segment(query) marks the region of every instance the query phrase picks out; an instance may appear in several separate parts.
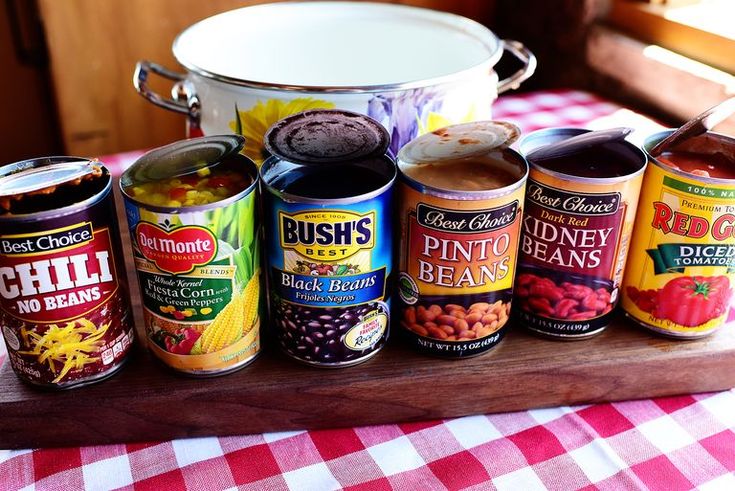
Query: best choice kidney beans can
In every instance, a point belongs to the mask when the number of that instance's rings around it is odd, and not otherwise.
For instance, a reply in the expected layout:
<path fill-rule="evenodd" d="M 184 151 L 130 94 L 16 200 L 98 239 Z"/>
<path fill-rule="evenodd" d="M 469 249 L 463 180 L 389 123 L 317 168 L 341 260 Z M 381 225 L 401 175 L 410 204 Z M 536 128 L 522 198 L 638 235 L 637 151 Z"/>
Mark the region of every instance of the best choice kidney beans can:
<path fill-rule="evenodd" d="M 643 150 L 624 140 L 584 148 L 569 155 L 536 162 L 529 153 L 540 147 L 554 144 L 589 131 L 575 128 L 558 128 L 533 132 L 521 142 L 520 151 L 528 157 L 530 168 L 519 257 L 519 269 L 516 281 L 515 300 L 519 307 L 516 311 L 520 322 L 533 331 L 552 338 L 569 340 L 586 338 L 602 332 L 609 323 L 618 298 L 643 175 L 647 160 Z"/>
<path fill-rule="evenodd" d="M 676 146 L 675 151 L 652 157 L 645 174 L 628 264 L 623 282 L 622 306 L 628 317 L 650 330 L 672 337 L 690 339 L 709 335 L 725 324 L 730 314 L 735 276 L 735 138 L 709 132 Z M 672 132 L 668 130 L 652 135 L 645 142 L 644 147 L 647 151 Z"/>
<path fill-rule="evenodd" d="M 386 343 L 390 325 L 390 293 L 392 266 L 392 227 L 393 185 L 396 175 L 395 162 L 385 154 L 390 138 L 383 127 L 366 116 L 344 111 L 317 110 L 300 113 L 276 123 L 266 134 L 266 147 L 273 155 L 260 167 L 264 189 L 264 207 L 271 324 L 281 347 L 288 355 L 304 363 L 322 367 L 342 367 L 362 362 L 376 354 Z"/>
<path fill-rule="evenodd" d="M 98 162 L 76 157 L 49 157 L 24 161 L 0 167 L 0 322 L 11 365 L 22 380 L 44 388 L 63 389 L 84 385 L 110 376 L 121 367 L 127 356 L 134 338 L 134 331 L 115 209 L 111 191 L 112 179 L 107 169 Z"/>
<path fill-rule="evenodd" d="M 490 121 L 451 126 L 417 138 L 399 151 L 401 244 L 398 286 L 402 332 L 412 346 L 425 353 L 448 358 L 461 358 L 485 353 L 499 343 L 507 330 L 521 222 L 524 191 L 528 168 L 522 156 L 507 147 L 519 137 L 520 129 L 508 123 Z"/>

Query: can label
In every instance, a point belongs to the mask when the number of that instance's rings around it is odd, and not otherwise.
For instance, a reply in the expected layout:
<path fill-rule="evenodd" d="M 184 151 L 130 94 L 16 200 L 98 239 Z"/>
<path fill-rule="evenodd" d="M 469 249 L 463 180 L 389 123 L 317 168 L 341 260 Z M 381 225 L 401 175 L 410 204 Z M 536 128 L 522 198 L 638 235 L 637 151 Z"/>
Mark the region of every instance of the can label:
<path fill-rule="evenodd" d="M 448 199 L 426 194 L 403 182 L 401 186 L 401 215 L 402 229 L 401 263 L 398 292 L 401 300 L 401 323 L 412 342 L 421 350 L 450 357 L 468 356 L 485 351 L 499 342 L 503 335 L 510 310 L 513 282 L 520 229 L 521 205 L 525 186 L 520 186 L 510 194 L 498 198 L 478 200 Z"/>
<path fill-rule="evenodd" d="M 679 337 L 695 337 L 707 334 L 723 324 L 726 320 L 732 298 L 732 281 L 735 274 L 735 185 L 707 183 L 695 177 L 681 176 L 656 164 L 648 166 L 625 280 L 622 303 L 623 308 L 632 318 L 657 331 Z"/>
<path fill-rule="evenodd" d="M 134 336 L 124 279 L 124 271 L 116 231 L 113 239 L 109 227 L 94 222 L 90 213 L 82 212 L 76 216 L 78 222 L 56 228 L 30 232 L 0 235 L 0 301 L 3 331 L 12 367 L 23 377 L 36 384 L 60 387 L 74 385 L 96 377 L 118 365 L 128 353 Z"/>
<path fill-rule="evenodd" d="M 548 334 L 569 337 L 586 335 L 600 330 L 608 324 L 618 297 L 619 286 L 622 279 L 641 179 L 640 175 L 620 183 L 596 184 L 566 180 L 532 169 L 529 177 L 520 253 L 520 260 L 515 295 L 519 305 L 518 317 L 527 327 Z"/>
<path fill-rule="evenodd" d="M 185 207 L 170 213 L 152 211 L 130 200 L 126 201 L 127 218 L 133 240 L 134 258 L 143 300 L 145 325 L 152 351 L 167 364 L 175 369 L 195 374 L 214 374 L 230 370 L 253 358 L 260 351 L 260 280 L 258 236 L 256 225 L 256 192 L 252 191 L 231 204 L 202 211 L 187 211 Z"/>
<path fill-rule="evenodd" d="M 379 196 L 359 203 L 330 207 L 288 202 L 271 193 L 266 207 L 275 243 L 269 249 L 269 266 L 272 314 L 281 346 L 293 357 L 312 364 L 331 365 L 355 363 L 383 346 L 387 338 L 389 326 L 389 311 L 387 287 L 391 270 L 391 229 L 389 215 L 391 192 L 387 191 Z"/>

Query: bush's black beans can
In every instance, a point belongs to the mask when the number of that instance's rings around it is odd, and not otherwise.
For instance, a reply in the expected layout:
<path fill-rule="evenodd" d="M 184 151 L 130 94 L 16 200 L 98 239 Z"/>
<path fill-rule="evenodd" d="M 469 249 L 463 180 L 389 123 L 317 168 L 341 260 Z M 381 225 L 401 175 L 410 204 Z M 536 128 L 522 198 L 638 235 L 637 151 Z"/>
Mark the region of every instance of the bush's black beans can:
<path fill-rule="evenodd" d="M 303 112 L 276 123 L 266 134 L 266 147 L 273 156 L 266 160 L 261 168 L 261 176 L 264 187 L 264 223 L 267 240 L 267 262 L 271 323 L 281 348 L 291 357 L 308 364 L 323 367 L 341 367 L 361 363 L 374 355 L 385 345 L 390 329 L 390 288 L 392 276 L 392 240 L 393 186 L 396 176 L 396 164 L 386 153 L 390 137 L 382 126 L 368 117 L 345 111 L 316 110 Z"/>
<path fill-rule="evenodd" d="M 0 167 L 0 324 L 8 351 L 10 364 L 21 379 L 34 385 L 52 389 L 63 389 L 84 385 L 110 376 L 122 367 L 135 337 L 112 191 L 112 178 L 107 169 L 97 161 L 74 157 L 48 157 L 19 162 Z"/>

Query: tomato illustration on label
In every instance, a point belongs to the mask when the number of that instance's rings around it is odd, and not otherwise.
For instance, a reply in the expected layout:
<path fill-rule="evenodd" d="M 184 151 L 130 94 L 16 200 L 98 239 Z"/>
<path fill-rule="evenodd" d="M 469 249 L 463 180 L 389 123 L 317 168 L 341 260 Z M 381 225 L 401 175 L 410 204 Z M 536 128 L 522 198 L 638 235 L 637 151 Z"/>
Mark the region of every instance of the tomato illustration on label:
<path fill-rule="evenodd" d="M 729 279 L 725 276 L 705 277 L 699 276 L 691 277 L 685 276 L 670 280 L 661 290 L 657 307 L 654 313 L 656 317 L 668 319 L 678 324 L 689 326 L 697 326 L 723 315 L 728 307 L 731 294 Z"/>
<path fill-rule="evenodd" d="M 633 287 L 628 287 L 627 294 L 642 311 L 650 313 L 653 317 L 670 321 L 683 326 L 692 327 L 699 326 L 724 315 L 728 308 L 732 294 L 732 290 L 727 276 L 721 275 L 712 277 L 694 276 L 682 276 L 669 280 L 660 290 L 638 290 Z"/>

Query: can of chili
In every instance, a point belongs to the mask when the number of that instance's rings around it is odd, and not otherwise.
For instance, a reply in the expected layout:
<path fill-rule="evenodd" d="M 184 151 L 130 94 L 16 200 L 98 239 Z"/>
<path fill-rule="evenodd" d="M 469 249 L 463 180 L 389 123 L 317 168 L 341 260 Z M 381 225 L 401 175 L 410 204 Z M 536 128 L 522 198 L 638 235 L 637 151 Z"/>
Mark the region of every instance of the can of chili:
<path fill-rule="evenodd" d="M 363 115 L 339 110 L 315 110 L 300 113 L 282 120 L 269 129 L 265 136 L 266 148 L 273 155 L 264 162 L 260 170 L 264 189 L 264 210 L 267 251 L 271 324 L 281 347 L 287 355 L 303 363 L 321 367 L 345 367 L 365 361 L 375 355 L 386 343 L 390 326 L 390 289 L 392 278 L 392 244 L 393 186 L 397 173 L 394 161 L 386 153 L 390 137 L 379 123 Z"/>
<path fill-rule="evenodd" d="M 519 137 L 521 131 L 511 123 L 488 121 L 450 126 L 424 135 L 405 145 L 399 153 L 401 238 L 398 292 L 402 332 L 412 346 L 422 352 L 446 358 L 461 358 L 482 354 L 497 345 L 505 334 L 510 313 L 513 283 L 519 240 L 524 192 L 529 168 L 521 155 L 508 147 Z"/>
<path fill-rule="evenodd" d="M 112 179 L 107 169 L 99 162 L 76 157 L 46 157 L 0 166 L 0 322 L 11 365 L 21 379 L 34 385 L 52 389 L 66 389 L 98 381 L 115 373 L 124 364 L 134 338 L 134 331 L 113 196 Z"/>
<path fill-rule="evenodd" d="M 678 144 L 673 151 L 651 158 L 651 163 L 646 172 L 631 247 L 630 259 L 624 279 L 622 306 L 628 317 L 652 331 L 677 338 L 696 338 L 711 334 L 727 321 L 733 297 L 733 281 L 735 277 L 735 138 L 710 132 Z M 669 129 L 646 138 L 644 146 L 647 152 L 670 133 Z"/>
<path fill-rule="evenodd" d="M 245 140 L 236 134 L 189 139 L 156 149 L 146 154 L 125 171 L 120 182 L 126 205 L 126 212 L 143 304 L 145 327 L 150 349 L 165 365 L 185 374 L 202 377 L 222 375 L 244 367 L 260 353 L 261 287 L 258 206 L 257 200 L 258 180 L 257 166 L 249 159 L 239 153 Z"/>
<path fill-rule="evenodd" d="M 557 128 L 535 131 L 521 141 L 520 150 L 528 158 L 530 169 L 516 283 L 515 299 L 518 304 L 517 312 L 520 323 L 536 333 L 556 339 L 570 340 L 587 338 L 603 331 L 609 323 L 618 299 L 642 180 L 647 161 L 644 151 L 624 140 L 590 146 L 566 155 L 543 160 L 535 160 L 529 154 L 539 148 L 555 144 L 590 131 L 576 128 Z"/>

